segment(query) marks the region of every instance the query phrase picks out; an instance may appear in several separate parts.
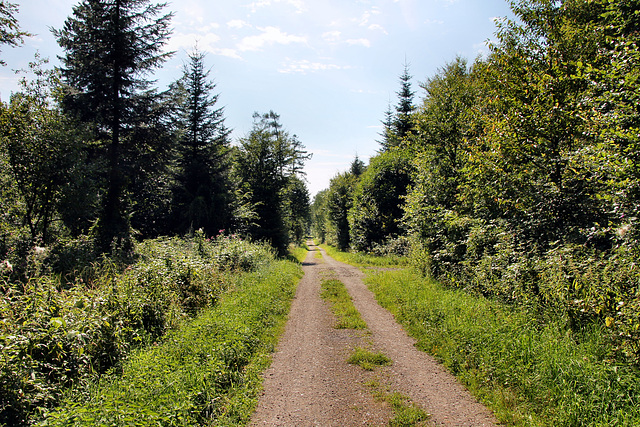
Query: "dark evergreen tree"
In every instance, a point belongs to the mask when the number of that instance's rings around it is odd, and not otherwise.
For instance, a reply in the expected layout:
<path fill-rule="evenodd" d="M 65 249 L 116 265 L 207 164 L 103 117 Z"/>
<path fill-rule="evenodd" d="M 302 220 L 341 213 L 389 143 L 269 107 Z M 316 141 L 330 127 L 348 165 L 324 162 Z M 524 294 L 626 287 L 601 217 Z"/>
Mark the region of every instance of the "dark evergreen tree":
<path fill-rule="evenodd" d="M 379 142 L 382 146 L 382 151 L 385 151 L 392 147 L 400 146 L 403 141 L 409 134 L 413 125 L 412 120 L 412 114 L 415 109 L 413 102 L 414 92 L 411 87 L 411 81 L 412 77 L 409 73 L 409 65 L 405 63 L 403 73 L 400 77 L 401 89 L 397 92 L 398 98 L 398 103 L 395 107 L 395 111 L 392 110 L 390 104 L 385 116 L 383 123 L 382 141 Z"/>
<path fill-rule="evenodd" d="M 396 112 L 395 119 L 393 123 L 393 128 L 395 132 L 395 135 L 399 142 L 409 134 L 412 126 L 411 115 L 415 108 L 413 102 L 414 92 L 411 87 L 411 81 L 412 77 L 409 73 L 409 65 L 405 62 L 403 74 L 400 76 L 401 88 L 399 92 L 397 92 L 398 98 L 398 103 L 396 106 Z"/>
<path fill-rule="evenodd" d="M 205 54 L 196 50 L 189 55 L 189 64 L 184 66 L 184 76 L 172 87 L 178 99 L 177 124 L 179 132 L 177 186 L 174 191 L 174 209 L 178 230 L 182 230 L 203 228 L 208 235 L 229 227 L 230 219 L 229 209 L 231 194 L 228 171 L 230 166 L 229 155 L 229 131 L 224 124 L 224 112 L 222 107 L 216 107 L 219 95 L 213 93 L 217 85 L 209 79 L 210 71 L 206 69 L 204 64 Z"/>
<path fill-rule="evenodd" d="M 269 241 L 282 255 L 287 251 L 289 240 L 289 231 L 287 227 L 283 199 L 283 191 L 289 183 L 292 178 L 300 174 L 305 161 L 311 157 L 304 149 L 304 147 L 295 135 L 291 135 L 283 129 L 279 115 L 271 111 L 265 114 L 254 114 L 254 124 L 248 136 L 240 139 L 240 150 L 235 163 L 236 171 L 245 194 L 250 194 L 250 204 L 255 207 L 257 218 L 248 233 L 255 239 Z"/>
<path fill-rule="evenodd" d="M 65 54 L 61 59 L 63 76 L 69 87 L 64 103 L 66 109 L 84 121 L 94 123 L 95 139 L 106 142 L 107 182 L 98 225 L 98 240 L 103 250 L 107 251 L 115 240 L 126 243 L 130 238 L 130 228 L 129 217 L 131 209 L 126 200 L 128 183 L 133 172 L 124 166 L 125 150 L 134 156 L 140 149 L 134 137 L 136 131 L 150 123 L 147 114 L 154 110 L 155 91 L 150 88 L 151 82 L 146 78 L 149 73 L 165 61 L 171 54 L 163 51 L 163 47 L 170 34 L 170 22 L 172 15 L 162 12 L 166 4 L 151 4 L 149 0 L 84 0 L 73 9 L 73 16 L 67 19 L 62 30 L 52 30 Z"/>

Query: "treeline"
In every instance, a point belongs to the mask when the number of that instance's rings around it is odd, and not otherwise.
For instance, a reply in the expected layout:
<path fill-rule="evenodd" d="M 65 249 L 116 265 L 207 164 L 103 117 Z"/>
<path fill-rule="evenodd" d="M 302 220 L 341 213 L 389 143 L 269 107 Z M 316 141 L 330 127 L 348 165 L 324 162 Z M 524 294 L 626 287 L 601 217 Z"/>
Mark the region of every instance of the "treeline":
<path fill-rule="evenodd" d="M 409 254 L 414 267 L 453 286 L 511 303 L 528 306 L 541 324 L 550 317 L 565 319 L 567 327 L 575 330 L 598 323 L 611 341 L 605 357 L 620 363 L 640 363 L 639 215 L 640 63 L 640 2 L 632 0 L 521 0 L 510 2 L 516 20 L 497 20 L 496 41 L 490 45 L 490 54 L 471 63 L 458 57 L 420 84 L 423 93 L 416 106 L 408 66 L 402 75 L 397 105 L 386 113 L 379 152 L 366 167 L 357 157 L 349 170 L 335 176 L 327 189 L 317 194 L 311 208 L 316 236 L 343 249 Z"/>
<path fill-rule="evenodd" d="M 53 32 L 64 52 L 59 68 L 47 69 L 46 60 L 36 58 L 11 99 L 0 104 L 0 255 L 4 273 L 20 274 L 33 247 L 46 247 L 53 252 L 82 253 L 130 255 L 134 240 L 170 235 L 181 235 L 201 229 L 210 237 L 223 231 L 271 243 L 282 255 L 291 240 L 300 240 L 308 227 L 309 197 L 301 172 L 304 161 L 310 157 L 297 137 L 286 131 L 274 111 L 255 115 L 252 129 L 233 146 L 215 85 L 205 64 L 205 55 L 194 47 L 180 76 L 165 90 L 154 87 L 153 74 L 171 54 L 164 49 L 171 35 L 170 24 L 172 16 L 163 5 L 144 0 L 123 0 L 118 2 L 82 0 L 74 7 L 72 15 Z M 0 4 L 2 43 L 17 46 L 29 35 L 16 21 L 17 5 L 5 2 Z"/>

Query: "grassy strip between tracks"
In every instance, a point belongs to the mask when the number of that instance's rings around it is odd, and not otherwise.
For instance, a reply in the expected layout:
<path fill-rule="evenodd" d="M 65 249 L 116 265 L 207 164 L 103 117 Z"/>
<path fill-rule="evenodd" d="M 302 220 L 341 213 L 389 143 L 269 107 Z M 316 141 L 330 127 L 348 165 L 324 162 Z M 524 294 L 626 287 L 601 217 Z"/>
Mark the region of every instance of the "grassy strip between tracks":
<path fill-rule="evenodd" d="M 524 309 L 516 308 L 447 288 L 434 281 L 423 278 L 409 271 L 387 271 L 373 273 L 365 280 L 380 303 L 394 314 L 407 331 L 418 340 L 418 347 L 437 357 L 453 373 L 482 401 L 491 408 L 505 425 L 530 426 L 625 426 L 640 425 L 640 376 L 637 369 L 629 366 L 616 366 L 607 357 L 604 331 L 597 326 L 580 331 L 572 331 L 559 322 L 541 322 Z"/>
<path fill-rule="evenodd" d="M 158 345 L 133 355 L 125 365 L 121 376 L 106 377 L 88 391 L 87 396 L 72 396 L 58 409 L 50 413 L 41 425 L 56 426 L 82 426 L 86 425 L 137 426 L 243 425 L 247 423 L 257 401 L 261 382 L 260 373 L 270 364 L 270 355 L 284 324 L 297 283 L 301 275 L 301 268 L 288 260 L 272 263 L 256 272 L 241 275 L 215 308 L 204 310 L 196 319 L 170 334 Z"/>
<path fill-rule="evenodd" d="M 329 278 L 324 278 L 321 283 L 321 297 L 331 303 L 331 309 L 337 320 L 333 327 L 337 329 L 358 329 L 363 330 L 367 328 L 366 322 L 362 319 L 360 314 L 353 304 L 352 300 L 343 283 L 337 279 Z"/>

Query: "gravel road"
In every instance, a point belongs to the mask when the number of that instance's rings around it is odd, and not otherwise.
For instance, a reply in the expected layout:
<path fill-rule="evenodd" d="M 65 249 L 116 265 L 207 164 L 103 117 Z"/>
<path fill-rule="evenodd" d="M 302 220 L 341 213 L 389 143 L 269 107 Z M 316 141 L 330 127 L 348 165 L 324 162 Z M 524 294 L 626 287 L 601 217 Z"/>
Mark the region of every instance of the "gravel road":
<path fill-rule="evenodd" d="M 366 384 L 373 380 L 405 395 L 431 415 L 429 424 L 439 426 L 493 426 L 497 424 L 490 411 L 476 401 L 458 381 L 431 357 L 415 348 L 413 339 L 409 338 L 390 313 L 381 307 L 362 281 L 363 274 L 358 268 L 336 261 L 310 242 L 310 250 L 303 265 L 304 275 L 299 284 L 286 327 L 273 358 L 271 366 L 265 373 L 264 388 L 250 426 L 370 426 L 387 425 L 393 414 L 387 403 L 374 398 L 371 388 Z M 323 277 L 337 278 L 345 284 L 356 307 L 367 324 L 368 331 L 339 330 L 332 327 L 335 319 L 328 305 L 320 298 L 320 284 Z M 394 361 L 391 366 L 378 368 L 373 373 L 345 362 L 356 346 L 365 346 L 384 353 Z M 320 250 L 322 258 L 317 255 Z"/>

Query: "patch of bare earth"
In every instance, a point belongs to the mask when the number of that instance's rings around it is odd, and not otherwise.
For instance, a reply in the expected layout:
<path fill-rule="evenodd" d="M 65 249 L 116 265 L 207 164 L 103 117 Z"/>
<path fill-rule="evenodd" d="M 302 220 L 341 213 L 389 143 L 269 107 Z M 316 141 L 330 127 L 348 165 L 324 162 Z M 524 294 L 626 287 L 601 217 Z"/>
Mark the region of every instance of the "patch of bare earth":
<path fill-rule="evenodd" d="M 386 425 L 393 416 L 388 404 L 374 398 L 371 388 L 365 385 L 373 379 L 408 397 L 431 415 L 430 423 L 440 426 L 492 426 L 497 424 L 491 413 L 474 399 L 458 381 L 431 357 L 415 348 L 413 339 L 409 338 L 390 313 L 381 307 L 362 281 L 362 274 L 359 269 L 336 261 L 322 251 L 323 259 L 315 257 L 319 248 L 309 244 L 310 250 L 303 266 L 305 274 L 299 284 L 286 327 L 270 367 L 265 373 L 264 390 L 250 425 L 257 426 L 341 426 Z M 337 278 L 345 284 L 357 308 L 368 327 L 368 333 L 333 328 L 335 319 L 328 305 L 320 298 L 320 282 L 327 275 Z M 365 346 L 382 352 L 393 360 L 393 365 L 370 372 L 345 362 L 355 346 Z"/>

